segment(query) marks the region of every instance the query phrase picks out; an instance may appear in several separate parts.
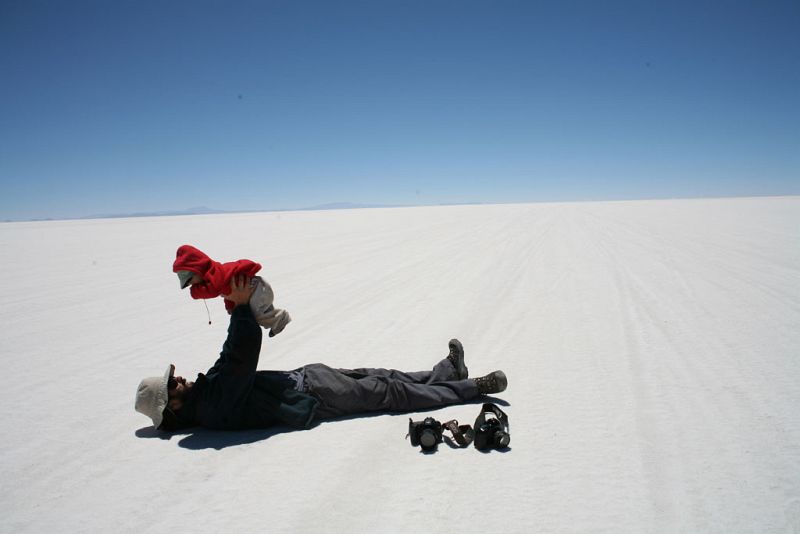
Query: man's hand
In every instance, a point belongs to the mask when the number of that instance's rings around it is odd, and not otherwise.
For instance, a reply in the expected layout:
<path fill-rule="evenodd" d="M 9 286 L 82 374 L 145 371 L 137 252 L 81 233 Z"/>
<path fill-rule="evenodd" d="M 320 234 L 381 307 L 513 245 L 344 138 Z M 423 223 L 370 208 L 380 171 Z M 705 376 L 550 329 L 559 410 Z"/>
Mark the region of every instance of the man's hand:
<path fill-rule="evenodd" d="M 243 276 L 236 276 L 231 279 L 231 292 L 225 298 L 230 301 L 231 301 L 237 306 L 248 303 L 251 296 L 255 289 L 255 285 L 250 283 L 251 278 Z"/>

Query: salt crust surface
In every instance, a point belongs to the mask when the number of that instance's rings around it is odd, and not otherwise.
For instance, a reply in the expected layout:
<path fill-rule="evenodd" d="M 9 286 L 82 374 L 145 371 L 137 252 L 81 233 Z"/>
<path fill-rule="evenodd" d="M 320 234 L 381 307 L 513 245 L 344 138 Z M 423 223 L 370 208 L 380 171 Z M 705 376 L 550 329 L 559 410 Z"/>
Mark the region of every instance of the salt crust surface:
<path fill-rule="evenodd" d="M 368 532 L 450 532 L 462 525 L 499 524 L 504 532 L 800 532 L 800 197 L 432 207 L 0 224 L 2 304 L 0 308 L 0 352 L 4 365 L 0 404 L 3 445 L 0 449 L 0 530 L 7 532 L 119 531 Z M 221 300 L 210 301 L 211 327 L 202 304 L 180 291 L 170 267 L 176 247 L 192 243 L 219 260 L 254 258 L 276 290 L 276 304 L 289 310 L 295 320 L 275 339 L 264 338 L 260 369 L 289 369 L 318 360 L 339 367 L 377 366 L 425 370 L 447 353 L 448 338 L 461 338 L 473 377 L 501 367 L 509 375 L 509 389 L 501 395 L 511 420 L 512 448 L 503 454 L 440 447 L 435 455 L 423 455 L 405 440 L 408 414 L 389 414 L 324 423 L 309 431 L 194 432 L 160 436 L 132 406 L 139 379 L 160 374 L 171 361 L 185 377 L 207 370 L 217 356 L 228 324 Z M 477 404 L 437 409 L 426 415 L 472 423 Z"/>

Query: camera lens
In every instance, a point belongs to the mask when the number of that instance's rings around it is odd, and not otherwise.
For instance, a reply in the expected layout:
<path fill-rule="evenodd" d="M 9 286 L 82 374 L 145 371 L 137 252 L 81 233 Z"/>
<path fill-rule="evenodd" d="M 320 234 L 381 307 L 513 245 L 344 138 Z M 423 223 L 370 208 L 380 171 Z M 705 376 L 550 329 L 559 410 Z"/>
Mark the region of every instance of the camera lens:
<path fill-rule="evenodd" d="M 435 433 L 431 429 L 427 429 L 422 432 L 420 439 L 420 443 L 423 448 L 428 449 L 433 448 L 437 442 Z"/>
<path fill-rule="evenodd" d="M 509 446 L 510 441 L 510 435 L 504 432 L 497 432 L 495 435 L 495 441 L 500 448 Z"/>

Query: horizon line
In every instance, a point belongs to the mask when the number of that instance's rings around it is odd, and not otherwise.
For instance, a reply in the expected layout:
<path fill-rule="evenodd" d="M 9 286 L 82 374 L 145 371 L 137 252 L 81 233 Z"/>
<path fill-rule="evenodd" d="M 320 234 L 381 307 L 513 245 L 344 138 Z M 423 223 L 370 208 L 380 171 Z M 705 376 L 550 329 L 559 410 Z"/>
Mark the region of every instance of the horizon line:
<path fill-rule="evenodd" d="M 229 210 L 216 209 L 205 206 L 192 207 L 181 210 L 159 210 L 148 212 L 142 212 L 101 214 L 67 217 L 42 217 L 22 219 L 2 219 L 0 223 L 23 223 L 115 219 L 169 217 L 258 213 L 311 211 L 322 211 L 395 208 L 462 206 L 516 205 L 523 204 L 552 204 L 624 202 L 687 200 L 741 199 L 754 198 L 777 198 L 798 197 L 800 194 L 766 194 L 762 195 L 730 195 L 690 196 L 602 199 L 547 200 L 501 201 L 494 202 L 482 201 L 432 203 L 428 204 L 375 204 L 340 202 L 331 202 L 308 207 L 296 208 L 284 208 Z"/>

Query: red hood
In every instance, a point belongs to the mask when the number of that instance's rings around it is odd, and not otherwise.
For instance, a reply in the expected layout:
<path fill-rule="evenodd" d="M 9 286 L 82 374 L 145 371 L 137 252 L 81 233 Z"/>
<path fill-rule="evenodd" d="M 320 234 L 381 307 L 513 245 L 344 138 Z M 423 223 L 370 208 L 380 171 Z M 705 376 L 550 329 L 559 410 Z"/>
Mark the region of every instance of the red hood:
<path fill-rule="evenodd" d="M 196 273 L 202 276 L 208 272 L 214 262 L 205 253 L 190 245 L 184 245 L 178 248 L 175 260 L 173 264 L 173 272 L 184 270 Z"/>

